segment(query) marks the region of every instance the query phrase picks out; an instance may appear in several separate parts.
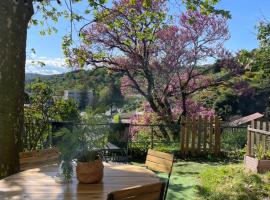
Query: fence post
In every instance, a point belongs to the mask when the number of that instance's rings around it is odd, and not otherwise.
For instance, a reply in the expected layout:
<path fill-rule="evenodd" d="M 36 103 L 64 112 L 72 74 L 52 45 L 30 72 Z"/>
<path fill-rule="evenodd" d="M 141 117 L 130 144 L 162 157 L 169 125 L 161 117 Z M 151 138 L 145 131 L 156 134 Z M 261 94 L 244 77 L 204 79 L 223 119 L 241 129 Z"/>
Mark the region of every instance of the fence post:
<path fill-rule="evenodd" d="M 180 136 L 181 141 L 180 149 L 180 153 L 183 154 L 184 154 L 185 150 L 185 118 L 183 115 L 181 118 Z"/>
<path fill-rule="evenodd" d="M 256 138 L 255 136 L 256 140 L 256 146 L 259 147 L 260 143 L 260 141 L 261 135 L 257 133 L 256 134 Z M 256 125 L 256 129 L 257 129 L 261 130 L 261 124 L 259 120 L 258 120 L 255 125 Z"/>
<path fill-rule="evenodd" d="M 248 125 L 247 132 L 247 152 L 248 156 L 251 156 L 251 133 L 249 129 L 250 127 L 250 125 Z"/>
<path fill-rule="evenodd" d="M 203 151 L 206 152 L 207 145 L 207 141 L 208 127 L 208 118 L 206 115 L 203 120 Z"/>
<path fill-rule="evenodd" d="M 212 153 L 214 152 L 213 145 L 213 139 L 214 125 L 213 127 L 214 119 L 212 115 L 210 118 L 209 124 L 210 128 L 209 135 L 209 152 Z"/>
<path fill-rule="evenodd" d="M 191 123 L 191 119 L 187 117 L 186 116 L 185 123 L 185 136 L 186 136 L 185 140 L 186 138 L 185 143 L 185 153 L 188 154 L 190 149 L 190 141 L 191 125 L 190 127 Z"/>
<path fill-rule="evenodd" d="M 266 135 L 262 135 L 261 140 L 262 138 L 262 144 L 263 152 L 265 155 L 266 149 Z M 262 127 L 264 131 L 267 131 L 266 126 L 266 122 L 263 122 Z"/>
<path fill-rule="evenodd" d="M 214 129 L 215 133 L 215 153 L 216 155 L 219 154 L 221 146 L 220 148 L 220 145 L 221 141 L 219 140 L 221 140 L 220 133 L 221 135 L 220 130 L 220 121 L 218 117 L 216 115 L 215 120 L 215 125 Z"/>
<path fill-rule="evenodd" d="M 154 147 L 154 145 L 153 138 L 154 138 L 153 133 L 153 126 L 151 126 L 151 149 L 155 148 Z"/>
<path fill-rule="evenodd" d="M 254 137 L 255 133 L 251 131 L 250 132 L 250 156 L 253 156 L 254 151 L 253 146 L 254 148 Z M 255 122 L 254 119 L 251 123 L 251 128 L 255 128 Z"/>
<path fill-rule="evenodd" d="M 197 146 L 197 153 L 200 154 L 201 154 L 201 139 L 203 134 L 203 130 L 202 129 L 203 125 L 202 116 L 199 116 L 198 120 L 197 129 L 197 135 L 198 139 Z"/>
<path fill-rule="evenodd" d="M 190 125 L 191 134 L 191 152 L 194 157 L 195 153 L 195 143 L 196 137 L 195 133 L 197 128 L 197 123 L 196 118 L 194 115 L 191 119 L 190 117 L 191 122 L 190 120 L 191 124 L 190 122 L 191 126 Z"/>

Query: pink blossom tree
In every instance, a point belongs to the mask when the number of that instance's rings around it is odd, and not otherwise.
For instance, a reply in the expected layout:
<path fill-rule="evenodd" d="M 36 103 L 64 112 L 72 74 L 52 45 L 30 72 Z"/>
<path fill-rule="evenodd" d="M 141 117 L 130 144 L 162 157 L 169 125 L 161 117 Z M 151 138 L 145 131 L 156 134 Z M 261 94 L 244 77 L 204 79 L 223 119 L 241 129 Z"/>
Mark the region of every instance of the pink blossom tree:
<path fill-rule="evenodd" d="M 181 116 L 194 115 L 201 107 L 191 106 L 193 101 L 192 98 L 195 93 L 216 84 L 221 81 L 220 77 L 209 75 L 210 68 L 201 65 L 209 60 L 222 57 L 226 52 L 223 47 L 223 43 L 229 38 L 228 30 L 226 22 L 226 18 L 214 14 L 204 15 L 197 11 L 188 11 L 173 20 L 169 20 L 166 5 L 166 1 L 160 0 L 153 1 L 151 5 L 145 5 L 143 0 L 134 2 L 127 0 L 114 1 L 111 9 L 104 8 L 99 11 L 94 22 L 82 30 L 82 43 L 79 47 L 74 48 L 67 52 L 70 62 L 79 67 L 87 65 L 98 67 L 106 67 L 113 71 L 120 71 L 125 75 L 122 80 L 122 90 L 134 94 L 140 94 L 146 101 L 160 122 L 173 127 L 170 131 L 162 130 L 164 136 L 171 139 L 178 134 L 179 129 L 175 128 L 180 124 Z"/>

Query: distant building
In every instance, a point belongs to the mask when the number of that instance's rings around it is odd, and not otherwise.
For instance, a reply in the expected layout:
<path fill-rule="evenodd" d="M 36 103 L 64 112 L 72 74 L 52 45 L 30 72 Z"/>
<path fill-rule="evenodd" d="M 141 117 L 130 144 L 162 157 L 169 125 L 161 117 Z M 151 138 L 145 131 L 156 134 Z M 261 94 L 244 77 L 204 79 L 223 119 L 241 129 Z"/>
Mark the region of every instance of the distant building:
<path fill-rule="evenodd" d="M 251 121 L 255 120 L 259 120 L 260 118 L 260 120 L 264 118 L 264 115 L 260 113 L 256 112 L 256 113 L 243 117 L 239 118 L 228 123 L 229 126 L 234 127 L 243 126 L 247 126 L 251 124 Z"/>
<path fill-rule="evenodd" d="M 114 122 L 115 124 L 114 117 L 117 115 L 119 116 L 119 120 L 121 120 L 118 122 L 125 124 L 130 124 L 132 123 L 131 119 L 135 116 L 140 116 L 144 114 L 145 113 L 141 112 L 131 111 L 133 112 L 123 113 L 117 113 L 119 114 L 114 115 L 113 119 L 112 120 L 113 124 Z"/>
<path fill-rule="evenodd" d="M 64 90 L 64 94 L 63 98 L 64 100 L 73 99 L 78 103 L 79 107 L 85 107 L 81 105 L 84 104 L 85 104 L 85 106 L 91 105 L 93 103 L 94 97 L 93 93 L 92 91 L 88 91 L 84 92 L 86 91 L 72 90 Z"/>

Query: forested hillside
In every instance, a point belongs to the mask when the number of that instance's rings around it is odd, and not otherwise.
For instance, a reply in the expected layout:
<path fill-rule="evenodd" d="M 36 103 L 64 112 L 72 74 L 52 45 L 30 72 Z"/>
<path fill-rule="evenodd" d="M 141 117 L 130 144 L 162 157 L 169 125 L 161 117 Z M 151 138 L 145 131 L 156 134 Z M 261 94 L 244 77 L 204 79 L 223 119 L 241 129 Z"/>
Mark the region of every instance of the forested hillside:
<path fill-rule="evenodd" d="M 201 93 L 196 95 L 196 99 L 199 101 L 203 101 L 205 106 L 209 108 L 213 108 L 219 116 L 221 116 L 224 120 L 228 120 L 231 116 L 238 115 L 247 115 L 256 112 L 264 112 L 266 108 L 266 103 L 270 93 L 270 88 L 264 86 L 269 84 L 269 78 L 260 79 L 257 72 L 250 72 L 247 70 L 235 80 L 230 80 L 232 84 L 223 85 L 206 90 Z M 29 84 L 39 78 L 53 88 L 55 95 L 63 95 L 63 91 L 75 89 L 76 90 L 92 90 L 96 97 L 96 107 L 107 108 L 113 105 L 123 106 L 125 103 L 125 108 L 128 110 L 133 110 L 140 107 L 138 99 L 129 100 L 124 102 L 124 98 L 121 93 L 120 86 L 120 82 L 122 75 L 121 73 L 111 73 L 105 69 L 100 69 L 93 71 L 77 70 L 63 74 L 51 75 L 30 74 L 26 74 L 26 89 Z M 220 73 L 216 66 L 212 73 Z M 260 83 L 264 80 L 264 84 Z"/>
<path fill-rule="evenodd" d="M 112 85 L 120 86 L 120 80 L 121 74 L 112 74 L 108 73 L 105 69 L 97 69 L 99 70 L 92 71 L 78 70 L 62 74 L 51 75 L 31 74 L 32 73 L 26 74 L 26 85 L 32 82 L 37 78 L 39 78 L 46 83 L 51 85 L 56 93 L 60 93 L 64 91 L 65 90 L 80 90 L 85 89 L 86 86 L 89 90 L 101 91 L 100 90 L 104 89 L 104 87 L 108 87 Z"/>
<path fill-rule="evenodd" d="M 124 98 L 121 93 L 120 88 L 120 83 L 121 73 L 116 73 L 112 74 L 105 69 L 99 69 L 94 71 L 78 70 L 70 72 L 64 74 L 50 75 L 26 74 L 26 90 L 28 90 L 29 84 L 33 82 L 38 78 L 42 81 L 49 85 L 53 90 L 54 95 L 63 95 L 64 90 L 90 90 L 94 93 L 95 99 L 95 108 L 98 104 L 99 109 L 107 109 L 113 105 L 118 106 L 123 106 Z"/>

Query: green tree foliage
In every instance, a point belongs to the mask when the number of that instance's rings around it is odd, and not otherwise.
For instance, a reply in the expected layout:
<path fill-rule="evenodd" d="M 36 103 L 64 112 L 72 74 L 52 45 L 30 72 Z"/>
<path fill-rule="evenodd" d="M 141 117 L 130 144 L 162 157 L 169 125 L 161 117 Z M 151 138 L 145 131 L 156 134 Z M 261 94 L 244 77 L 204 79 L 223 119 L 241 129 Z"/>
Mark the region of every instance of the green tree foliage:
<path fill-rule="evenodd" d="M 260 75 L 260 78 L 264 78 L 268 76 L 270 72 L 270 22 L 265 21 L 261 21 L 257 27 L 256 27 L 258 31 L 257 36 L 257 38 L 260 44 L 259 48 L 254 49 L 251 51 L 243 50 L 239 52 L 239 61 L 248 69 L 253 72 L 257 72 L 257 75 Z"/>
<path fill-rule="evenodd" d="M 119 83 L 115 83 L 117 82 L 113 79 L 115 78 L 111 78 L 111 80 L 109 86 L 105 86 L 99 93 L 99 99 L 98 101 L 100 106 L 102 106 L 106 111 L 109 107 L 111 110 L 112 112 L 113 107 L 122 107 L 124 102 L 124 98 L 121 92 Z"/>
<path fill-rule="evenodd" d="M 51 87 L 47 84 L 43 82 L 38 78 L 36 81 L 29 85 L 29 89 L 31 93 L 30 98 L 30 105 L 25 106 L 24 110 L 25 130 L 24 134 L 22 138 L 23 142 L 23 146 L 25 150 L 31 150 L 39 148 L 42 148 L 47 145 L 48 138 L 51 128 L 50 121 L 56 120 L 57 121 L 78 121 L 80 116 L 76 103 L 72 100 L 67 100 L 67 101 L 60 99 L 55 102 L 53 100 L 53 91 Z"/>
<path fill-rule="evenodd" d="M 236 94 L 231 90 L 226 90 L 228 91 L 224 91 L 224 93 L 220 94 L 218 98 L 217 99 L 214 104 L 214 108 L 218 115 L 219 116 L 223 119 L 228 119 L 229 116 L 237 114 L 238 108 L 238 99 Z"/>
<path fill-rule="evenodd" d="M 81 94 L 79 104 L 79 109 L 81 110 L 85 110 L 85 109 L 89 104 L 89 99 L 90 101 L 89 96 L 89 92 L 87 88 L 88 87 L 84 87 L 81 91 Z"/>
<path fill-rule="evenodd" d="M 269 97 L 270 87 L 270 77 L 269 79 L 270 71 L 270 22 L 260 22 L 257 28 L 258 31 L 257 38 L 260 44 L 259 47 L 250 51 L 246 50 L 240 50 L 230 63 L 225 63 L 221 61 L 217 62 L 214 66 L 214 73 L 222 73 L 221 66 L 227 65 L 228 69 L 229 68 L 237 64 L 242 71 L 239 76 L 235 76 L 233 79 L 228 82 L 224 83 L 223 87 L 217 88 L 216 91 L 212 91 L 212 97 L 207 99 L 215 99 L 212 102 L 215 109 L 220 116 L 224 119 L 228 119 L 232 115 L 246 115 L 251 114 L 255 112 L 259 112 L 263 113 L 266 108 L 266 103 Z"/>
<path fill-rule="evenodd" d="M 50 87 L 40 80 L 38 80 L 31 84 L 29 88 L 31 92 L 30 101 L 31 102 L 30 106 L 26 106 L 24 109 L 24 113 L 25 129 L 24 136 L 22 137 L 23 141 L 23 145 L 24 149 L 30 150 L 42 147 L 44 141 L 48 136 L 50 129 L 50 124 L 49 122 L 52 117 L 51 105 L 53 101 L 51 94 L 52 94 L 52 90 Z"/>
<path fill-rule="evenodd" d="M 231 18 L 230 12 L 225 10 L 215 8 L 214 6 L 220 1 L 218 0 L 183 0 L 183 1 L 186 5 L 187 8 L 195 11 L 196 10 L 199 8 L 201 9 L 201 12 L 207 15 L 211 14 L 209 13 L 214 13 L 220 15 L 222 15 L 228 18 Z"/>
<path fill-rule="evenodd" d="M 76 121 L 80 120 L 80 114 L 79 112 L 77 103 L 72 99 L 65 100 L 61 99 L 55 101 L 52 108 L 54 114 L 53 119 L 56 121 Z"/>

